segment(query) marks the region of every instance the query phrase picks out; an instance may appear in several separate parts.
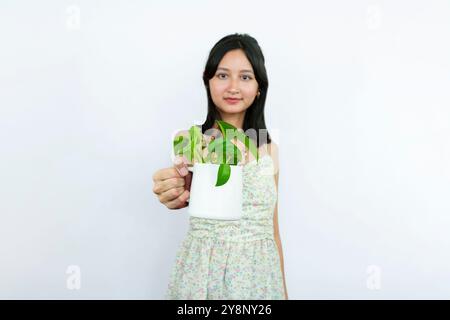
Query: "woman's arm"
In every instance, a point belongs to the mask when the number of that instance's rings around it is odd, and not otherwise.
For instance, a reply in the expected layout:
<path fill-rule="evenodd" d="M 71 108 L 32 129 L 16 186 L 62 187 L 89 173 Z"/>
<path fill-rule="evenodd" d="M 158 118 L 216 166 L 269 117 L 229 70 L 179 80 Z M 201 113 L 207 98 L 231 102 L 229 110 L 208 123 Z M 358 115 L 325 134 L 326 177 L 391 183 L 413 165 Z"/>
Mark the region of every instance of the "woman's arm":
<path fill-rule="evenodd" d="M 286 299 L 288 299 L 287 289 L 286 284 L 285 276 L 284 267 L 283 253 L 281 240 L 279 231 L 278 220 L 278 200 L 277 203 L 275 207 L 274 218 L 274 238 L 278 248 L 280 258 L 282 274 L 283 274 L 283 280 L 285 292 Z M 278 177 L 275 179 L 278 180 Z"/>
<path fill-rule="evenodd" d="M 284 266 L 283 253 L 281 239 L 279 230 L 278 217 L 278 200 L 277 200 L 274 211 L 273 221 L 274 231 L 274 237 L 279 253 L 282 273 L 283 277 L 283 281 L 286 300 L 288 297 L 285 277 Z M 278 152 L 278 148 L 276 144 L 272 141 L 270 144 L 270 154 L 273 160 L 274 166 L 274 176 L 276 188 L 278 194 L 278 185 L 279 171 Z"/>

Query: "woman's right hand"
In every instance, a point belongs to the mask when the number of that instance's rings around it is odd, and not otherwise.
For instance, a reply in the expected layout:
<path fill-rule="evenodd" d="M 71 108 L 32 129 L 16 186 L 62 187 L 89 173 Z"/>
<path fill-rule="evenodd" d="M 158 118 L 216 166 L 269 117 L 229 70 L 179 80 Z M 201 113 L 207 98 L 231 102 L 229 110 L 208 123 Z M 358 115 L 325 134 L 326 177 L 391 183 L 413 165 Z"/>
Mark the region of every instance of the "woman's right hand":
<path fill-rule="evenodd" d="M 190 188 L 192 177 L 192 172 L 188 171 L 187 163 L 189 163 L 185 157 L 176 156 L 173 167 L 161 169 L 155 172 L 153 176 L 153 183 L 154 181 L 153 191 L 158 198 L 160 202 L 170 209 L 180 209 L 188 206 L 188 202 L 190 194 Z"/>

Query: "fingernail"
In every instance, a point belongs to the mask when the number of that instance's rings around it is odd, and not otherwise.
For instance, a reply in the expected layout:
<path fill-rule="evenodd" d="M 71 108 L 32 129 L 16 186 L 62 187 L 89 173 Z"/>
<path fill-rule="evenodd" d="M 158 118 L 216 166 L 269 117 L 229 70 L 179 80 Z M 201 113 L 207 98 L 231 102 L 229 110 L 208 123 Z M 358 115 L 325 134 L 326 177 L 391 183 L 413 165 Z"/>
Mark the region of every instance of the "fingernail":
<path fill-rule="evenodd" d="M 184 176 L 188 174 L 188 170 L 184 167 L 183 166 L 180 170 L 180 173 Z"/>

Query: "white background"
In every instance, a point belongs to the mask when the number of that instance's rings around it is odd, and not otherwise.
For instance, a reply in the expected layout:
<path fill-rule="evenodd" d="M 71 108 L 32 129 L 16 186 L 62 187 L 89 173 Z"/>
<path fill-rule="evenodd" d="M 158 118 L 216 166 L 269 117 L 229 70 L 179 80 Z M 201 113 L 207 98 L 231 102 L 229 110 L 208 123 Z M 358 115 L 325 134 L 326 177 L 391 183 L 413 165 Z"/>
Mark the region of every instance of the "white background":
<path fill-rule="evenodd" d="M 171 165 L 171 134 L 204 121 L 206 116 L 206 96 L 201 77 L 210 48 L 223 36 L 237 32 L 248 33 L 257 39 L 265 56 L 270 85 L 266 105 L 267 128 L 279 131 L 280 164 L 279 217 L 288 290 L 291 299 L 383 299 L 450 298 L 450 197 L 450 110 L 450 3 L 446 1 L 225 1 L 46 1 L 1 1 L 0 8 L 0 193 L 0 298 L 117 299 L 163 299 L 177 250 L 187 231 L 187 210 L 172 211 L 165 208 L 152 193 L 154 171 Z"/>

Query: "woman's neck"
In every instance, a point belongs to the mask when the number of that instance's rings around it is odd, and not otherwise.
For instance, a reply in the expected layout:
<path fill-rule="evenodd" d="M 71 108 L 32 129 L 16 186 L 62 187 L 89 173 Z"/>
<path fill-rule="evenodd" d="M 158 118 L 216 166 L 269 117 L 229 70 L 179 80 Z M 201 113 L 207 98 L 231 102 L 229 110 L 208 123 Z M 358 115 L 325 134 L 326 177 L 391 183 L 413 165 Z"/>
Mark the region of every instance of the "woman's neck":
<path fill-rule="evenodd" d="M 220 112 L 220 113 L 222 120 L 232 125 L 238 129 L 243 129 L 243 125 L 245 116 L 245 110 L 244 112 L 236 114 L 224 114 Z M 218 128 L 217 123 L 215 122 L 213 126 L 213 128 L 219 129 Z"/>

